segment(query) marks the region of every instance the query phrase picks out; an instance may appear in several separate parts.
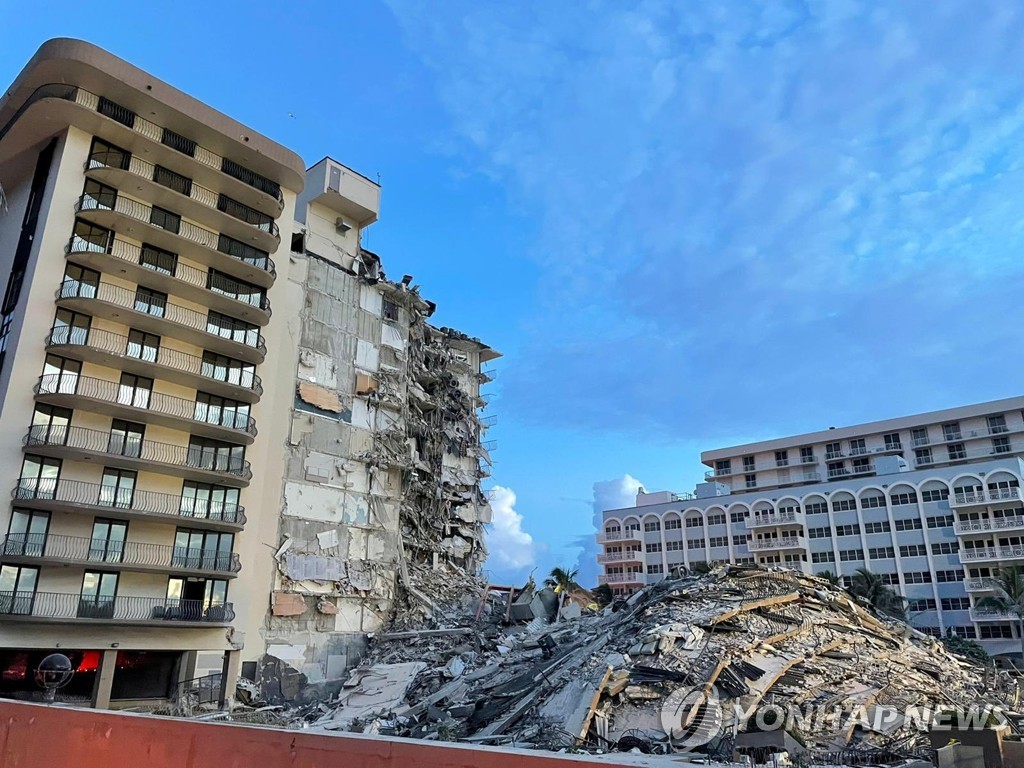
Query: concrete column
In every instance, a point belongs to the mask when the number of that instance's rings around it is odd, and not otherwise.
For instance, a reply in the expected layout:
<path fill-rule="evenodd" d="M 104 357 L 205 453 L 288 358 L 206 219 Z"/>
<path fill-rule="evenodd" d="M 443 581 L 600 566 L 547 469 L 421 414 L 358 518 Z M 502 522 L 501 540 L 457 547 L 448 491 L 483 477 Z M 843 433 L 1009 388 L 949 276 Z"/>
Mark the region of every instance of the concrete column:
<path fill-rule="evenodd" d="M 91 706 L 98 709 L 110 709 L 112 685 L 115 672 L 118 651 L 114 650 L 102 650 L 101 656 L 93 691 Z"/>
<path fill-rule="evenodd" d="M 241 659 L 241 651 L 225 651 L 224 656 L 221 678 L 221 685 L 219 697 L 219 706 L 223 709 L 228 709 L 233 701 L 235 688 L 240 671 Z"/>

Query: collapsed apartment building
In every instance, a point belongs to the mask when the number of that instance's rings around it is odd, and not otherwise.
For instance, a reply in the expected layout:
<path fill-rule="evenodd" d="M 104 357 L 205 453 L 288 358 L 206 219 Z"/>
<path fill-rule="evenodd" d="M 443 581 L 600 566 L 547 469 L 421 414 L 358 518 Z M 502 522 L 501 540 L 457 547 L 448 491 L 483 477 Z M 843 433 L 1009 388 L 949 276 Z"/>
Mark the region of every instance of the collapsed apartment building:
<path fill-rule="evenodd" d="M 491 460 L 482 438 L 492 420 L 482 415 L 481 385 L 491 379 L 481 366 L 499 356 L 488 346 L 457 331 L 429 324 L 436 305 L 422 297 L 408 274 L 398 281 L 388 279 L 378 256 L 360 246 L 358 228 L 349 225 L 350 202 L 334 191 L 329 176 L 336 163 L 327 159 L 310 170 L 306 191 L 298 199 L 289 272 L 289 290 L 299 301 L 294 327 L 296 386 L 288 438 L 272 602 L 262 632 L 268 654 L 302 670 L 312 680 L 334 677 L 362 655 L 367 633 L 379 630 L 402 604 L 431 602 L 417 586 L 419 570 L 444 564 L 475 574 L 485 559 L 484 527 L 491 519 L 489 504 L 480 486 Z"/>

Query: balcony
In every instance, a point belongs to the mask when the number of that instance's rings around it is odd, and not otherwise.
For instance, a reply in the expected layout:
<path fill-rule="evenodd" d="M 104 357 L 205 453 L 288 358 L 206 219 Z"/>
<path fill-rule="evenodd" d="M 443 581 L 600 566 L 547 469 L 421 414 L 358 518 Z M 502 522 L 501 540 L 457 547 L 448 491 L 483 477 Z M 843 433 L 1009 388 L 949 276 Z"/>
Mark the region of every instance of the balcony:
<path fill-rule="evenodd" d="M 643 541 L 643 534 L 637 529 L 633 529 L 624 532 L 606 533 L 597 534 L 597 544 L 603 544 L 611 542 L 630 541 Z"/>
<path fill-rule="evenodd" d="M 918 437 L 912 439 L 912 446 L 916 448 L 917 447 L 922 447 L 927 446 L 931 444 L 930 438 L 926 436 L 924 437 Z"/>
<path fill-rule="evenodd" d="M 278 183 L 246 168 L 190 140 L 139 116 L 130 110 L 86 90 L 72 85 L 54 83 L 39 86 L 19 109 L 19 115 L 41 102 L 45 103 L 45 115 L 51 119 L 72 122 L 87 132 L 104 137 L 134 154 L 147 154 L 152 159 L 158 159 L 162 165 L 214 188 L 227 190 L 231 196 L 275 217 L 283 210 L 284 198 Z M 18 123 L 13 120 L 0 130 L 0 136 Z"/>
<path fill-rule="evenodd" d="M 158 378 L 206 392 L 250 403 L 257 402 L 263 394 L 262 382 L 258 375 L 238 369 L 232 370 L 223 369 L 223 377 L 216 376 L 218 369 L 215 365 L 204 362 L 203 358 L 163 346 L 158 349 L 144 349 L 131 343 L 129 337 L 103 330 L 61 327 L 51 330 L 45 341 L 47 351 L 73 359 L 91 362 L 149 378 Z M 129 353 L 133 346 L 139 354 Z"/>
<path fill-rule="evenodd" d="M 802 464 L 817 464 L 817 459 L 813 454 L 808 456 L 801 456 L 800 460 Z"/>
<path fill-rule="evenodd" d="M 138 298 L 135 290 L 104 282 L 94 286 L 69 279 L 63 282 L 56 292 L 57 305 L 89 315 L 103 317 L 153 334 L 178 338 L 200 347 L 253 364 L 262 363 L 265 358 L 266 348 L 263 336 L 242 322 L 232 322 L 224 328 L 210 324 L 207 314 L 169 302 L 155 300 L 149 304 Z"/>
<path fill-rule="evenodd" d="M 805 520 L 804 516 L 802 512 L 790 512 L 788 513 L 775 513 L 764 515 L 753 515 L 745 519 L 745 527 L 748 529 L 779 526 L 782 525 L 803 525 Z"/>
<path fill-rule="evenodd" d="M 194 627 L 227 626 L 235 619 L 232 603 L 219 603 L 207 604 L 201 600 L 117 596 L 109 598 L 82 597 L 79 593 L 0 592 L 0 613 L 5 621 L 19 621 L 49 623 L 101 623 L 169 627 Z"/>
<path fill-rule="evenodd" d="M 184 246 L 189 257 L 205 265 L 236 276 L 265 288 L 272 287 L 276 276 L 276 269 L 273 261 L 265 252 L 250 245 L 184 220 L 177 222 L 175 229 L 167 229 L 152 222 L 154 218 L 154 207 L 119 194 L 110 202 L 83 194 L 76 203 L 75 210 L 81 218 L 105 228 L 175 253 L 181 253 Z M 249 256 L 238 256 L 232 253 L 232 240 L 236 249 L 245 246 L 254 249 Z"/>
<path fill-rule="evenodd" d="M 980 608 L 975 606 L 970 609 L 970 617 L 972 621 L 977 621 L 981 622 L 988 621 L 1012 621 L 1017 622 L 1021 620 L 1017 615 L 1010 611 L 1005 611 L 995 608 Z"/>
<path fill-rule="evenodd" d="M 98 568 L 109 570 L 166 573 L 234 578 L 240 568 L 239 556 L 234 553 L 128 541 L 116 541 L 48 534 L 9 534 L 4 539 L 0 558 L 3 562 L 36 565 L 41 563 Z"/>
<path fill-rule="evenodd" d="M 951 506 L 958 508 L 963 507 L 997 505 L 1009 503 L 1017 503 L 1024 502 L 1024 495 L 1021 488 L 999 488 L 967 493 L 958 493 L 954 495 Z"/>
<path fill-rule="evenodd" d="M 959 535 L 969 535 L 997 531 L 1001 532 L 1015 530 L 1024 530 L 1024 516 L 1013 516 L 974 521 L 958 521 L 954 523 L 954 530 Z"/>
<path fill-rule="evenodd" d="M 25 449 L 36 454 L 87 461 L 99 458 L 105 465 L 140 471 L 152 471 L 202 482 L 244 487 L 248 485 L 252 475 L 249 461 L 187 446 L 161 443 L 146 439 L 137 440 L 106 432 L 79 427 L 61 427 L 42 425 L 30 426 L 24 441 Z"/>
<path fill-rule="evenodd" d="M 747 542 L 748 551 L 752 552 L 765 551 L 774 551 L 788 549 L 806 549 L 806 538 L 803 536 L 780 537 L 782 538 L 762 539 L 752 538 Z"/>
<path fill-rule="evenodd" d="M 1024 559 L 1024 546 L 1005 546 L 1001 547 L 976 548 L 972 549 L 961 548 L 959 552 L 959 558 L 961 563 L 985 561 L 998 561 L 1017 560 Z"/>
<path fill-rule="evenodd" d="M 212 284 L 210 272 L 178 262 L 166 270 L 145 261 L 143 248 L 115 236 L 107 249 L 78 236 L 72 236 L 65 253 L 74 256 L 75 262 L 106 273 L 122 275 L 127 279 L 162 292 L 179 296 L 222 313 L 243 318 L 248 322 L 264 325 L 268 323 L 272 314 L 270 304 L 264 293 L 254 293 L 246 286 L 220 273 L 216 275 L 217 285 Z"/>
<path fill-rule="evenodd" d="M 713 481 L 717 479 L 725 478 L 742 473 L 738 470 L 727 469 L 721 468 L 723 469 L 717 469 L 707 470 L 704 476 L 706 481 Z"/>
<path fill-rule="evenodd" d="M 852 447 L 849 452 L 851 456 L 859 456 L 868 454 L 868 448 L 859 446 L 857 447 Z"/>
<path fill-rule="evenodd" d="M 82 376 L 75 377 L 57 374 L 43 375 L 33 388 L 38 401 L 70 408 L 83 408 L 88 411 L 150 424 L 157 424 L 211 438 L 246 444 L 254 442 L 257 431 L 254 419 L 248 415 L 187 399 L 180 398 L 146 390 L 123 387 L 117 382 Z"/>
<path fill-rule="evenodd" d="M 978 578 L 968 578 L 964 581 L 966 592 L 982 592 L 993 591 L 997 584 L 995 579 L 988 577 L 982 577 Z"/>
<path fill-rule="evenodd" d="M 639 550 L 633 550 L 621 552 L 605 553 L 597 555 L 597 563 L 626 562 L 641 562 L 644 558 L 644 554 Z"/>
<path fill-rule="evenodd" d="M 67 479 L 48 479 L 25 478 L 18 481 L 11 494 L 15 505 L 20 508 L 37 509 L 122 519 L 141 519 L 204 529 L 236 531 L 242 530 L 246 522 L 245 509 L 237 504 L 191 498 L 139 489 L 128 489 Z"/>
<path fill-rule="evenodd" d="M 86 175 L 119 189 L 138 188 L 147 201 L 162 207 L 181 212 L 190 218 L 205 222 L 234 237 L 245 241 L 254 240 L 261 250 L 274 251 L 280 244 L 279 228 L 272 217 L 195 182 L 189 177 L 155 165 L 134 154 L 127 158 L 121 153 L 98 149 L 90 154 L 85 167 Z"/>
<path fill-rule="evenodd" d="M 641 572 L 636 573 L 614 574 L 598 574 L 598 580 L 599 584 L 645 584 L 645 574 Z"/>
<path fill-rule="evenodd" d="M 1015 443 L 1009 443 L 1003 448 L 998 449 L 994 447 L 961 451 L 949 456 L 948 450 L 933 449 L 933 454 L 931 464 L 935 465 L 942 464 L 954 464 L 967 461 L 982 459 L 989 460 L 1001 458 L 1009 458 L 1024 451 L 1024 447 L 1020 442 Z M 923 463 L 918 460 L 918 464 Z"/>

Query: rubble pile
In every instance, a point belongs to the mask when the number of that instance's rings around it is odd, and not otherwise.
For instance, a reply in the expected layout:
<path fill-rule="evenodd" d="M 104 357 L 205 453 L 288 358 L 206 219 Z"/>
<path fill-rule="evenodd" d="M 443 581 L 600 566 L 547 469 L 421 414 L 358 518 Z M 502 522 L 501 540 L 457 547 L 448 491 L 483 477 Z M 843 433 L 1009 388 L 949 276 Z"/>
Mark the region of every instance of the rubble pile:
<path fill-rule="evenodd" d="M 949 653 L 938 641 L 856 604 L 844 590 L 816 577 L 787 570 L 723 566 L 709 574 L 666 580 L 600 610 L 581 609 L 552 590 L 486 591 L 462 585 L 437 598 L 432 616 L 417 626 L 394 626 L 374 637 L 367 657 L 342 685 L 337 697 L 303 713 L 304 727 L 553 749 L 661 752 L 696 750 L 730 758 L 746 737 L 766 737 L 765 728 L 739 717 L 733 705 L 748 713 L 763 705 L 844 710 L 913 706 L 931 708 L 991 701 L 1008 708 L 1017 704 L 1017 686 L 1006 674 Z M 874 728 L 864 719 L 837 718 L 834 722 L 787 722 L 775 735 L 789 747 L 818 753 L 853 748 L 881 754 L 909 754 L 926 744 L 927 735 L 900 720 Z"/>

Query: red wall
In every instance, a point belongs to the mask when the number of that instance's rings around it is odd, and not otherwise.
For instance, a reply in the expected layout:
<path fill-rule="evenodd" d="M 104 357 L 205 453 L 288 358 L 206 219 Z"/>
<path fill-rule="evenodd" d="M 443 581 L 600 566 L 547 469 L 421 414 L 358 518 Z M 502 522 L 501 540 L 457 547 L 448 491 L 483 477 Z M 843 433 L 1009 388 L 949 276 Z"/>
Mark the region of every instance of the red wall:
<path fill-rule="evenodd" d="M 603 767 L 624 765 L 604 759 L 569 756 L 522 750 L 508 750 L 344 734 L 317 734 L 87 710 L 0 701 L 0 764 L 5 768 L 231 768 L 481 768 L 592 768 L 598 761 Z"/>

